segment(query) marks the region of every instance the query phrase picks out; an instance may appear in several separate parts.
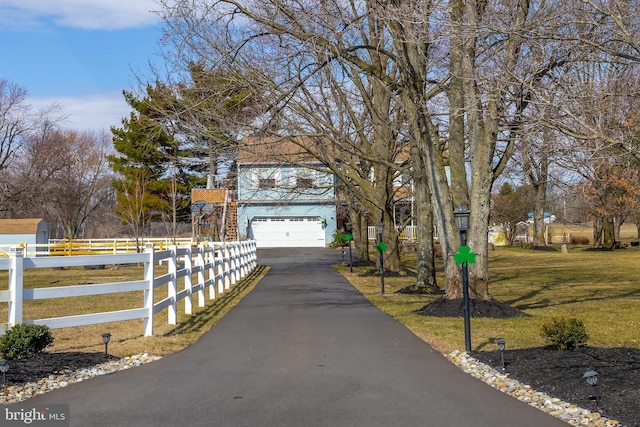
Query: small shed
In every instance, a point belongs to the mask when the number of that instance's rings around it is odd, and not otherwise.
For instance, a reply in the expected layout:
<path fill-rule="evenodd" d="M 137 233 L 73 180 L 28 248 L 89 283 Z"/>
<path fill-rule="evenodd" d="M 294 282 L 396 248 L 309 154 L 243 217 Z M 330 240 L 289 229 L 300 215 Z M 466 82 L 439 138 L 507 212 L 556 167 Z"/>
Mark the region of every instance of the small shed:
<path fill-rule="evenodd" d="M 23 244 L 30 245 L 44 245 L 48 244 L 49 236 L 49 231 L 47 223 L 41 218 L 26 218 L 24 219 L 0 219 L 0 249 L 5 251 L 9 247 Z"/>

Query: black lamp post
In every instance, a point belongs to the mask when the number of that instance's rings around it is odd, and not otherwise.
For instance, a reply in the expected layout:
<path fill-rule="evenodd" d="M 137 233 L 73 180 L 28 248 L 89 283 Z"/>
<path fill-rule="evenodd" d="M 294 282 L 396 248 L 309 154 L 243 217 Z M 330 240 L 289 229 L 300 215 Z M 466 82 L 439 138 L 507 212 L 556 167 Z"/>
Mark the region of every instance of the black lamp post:
<path fill-rule="evenodd" d="M 599 393 L 597 371 L 591 370 L 584 373 L 583 377 L 586 381 L 593 389 L 597 407 L 600 408 L 600 395 Z"/>
<path fill-rule="evenodd" d="M 468 353 L 471 352 L 471 338 L 470 323 L 469 300 L 468 271 L 467 262 L 462 262 L 462 269 L 463 301 L 464 331 L 465 333 L 465 348 Z M 466 246 L 467 242 L 467 231 L 469 228 L 469 223 L 470 211 L 461 205 L 453 211 L 453 213 L 457 228 L 460 234 L 461 246 Z"/>
<path fill-rule="evenodd" d="M 102 334 L 102 339 L 105 346 L 105 355 L 109 354 L 108 353 L 107 348 L 108 350 L 108 346 L 111 336 L 111 334 L 107 332 Z"/>
<path fill-rule="evenodd" d="M 348 241 L 349 249 L 350 270 L 350 272 L 353 272 L 352 251 L 352 246 L 351 241 L 354 239 L 350 238 Z M 345 227 L 347 234 L 352 236 L 352 225 L 349 221 L 345 225 Z"/>
<path fill-rule="evenodd" d="M 384 283 L 384 272 L 383 255 L 383 251 L 380 245 L 378 249 L 379 253 L 380 272 L 381 282 L 381 294 L 383 295 L 385 294 Z M 378 243 L 379 245 L 383 242 L 382 237 L 384 229 L 384 223 L 381 221 L 377 223 L 376 228 L 378 236 Z"/>
<path fill-rule="evenodd" d="M 3 386 L 6 385 L 6 372 L 8 371 L 9 365 L 7 360 L 3 359 L 4 360 L 0 360 L 0 372 L 2 372 L 2 382 Z"/>
<path fill-rule="evenodd" d="M 504 357 L 505 343 L 504 339 L 498 339 L 496 342 L 498 346 L 498 348 L 501 354 L 502 370 L 505 371 L 506 369 L 505 359 Z"/>

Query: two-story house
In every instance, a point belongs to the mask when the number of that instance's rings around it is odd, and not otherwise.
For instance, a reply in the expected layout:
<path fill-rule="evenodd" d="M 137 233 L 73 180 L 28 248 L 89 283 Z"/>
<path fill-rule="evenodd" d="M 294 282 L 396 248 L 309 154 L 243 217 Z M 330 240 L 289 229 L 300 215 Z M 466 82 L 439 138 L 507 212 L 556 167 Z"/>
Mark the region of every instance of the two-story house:
<path fill-rule="evenodd" d="M 238 231 L 240 236 L 256 240 L 258 247 L 325 247 L 330 243 L 337 224 L 335 182 L 334 176 L 322 171 L 322 165 L 289 140 L 278 140 L 259 138 L 247 138 L 242 142 L 237 161 L 237 185 Z"/>

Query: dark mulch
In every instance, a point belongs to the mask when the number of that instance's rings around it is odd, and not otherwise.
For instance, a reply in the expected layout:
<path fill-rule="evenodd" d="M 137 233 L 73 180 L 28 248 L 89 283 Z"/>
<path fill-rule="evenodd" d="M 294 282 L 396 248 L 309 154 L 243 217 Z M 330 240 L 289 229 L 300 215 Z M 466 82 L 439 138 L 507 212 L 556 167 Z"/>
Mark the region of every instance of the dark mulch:
<path fill-rule="evenodd" d="M 621 421 L 626 427 L 640 427 L 640 349 L 630 348 L 599 348 L 583 347 L 573 351 L 561 351 L 544 348 L 533 348 L 505 351 L 506 371 L 511 377 L 551 396 L 587 409 L 601 412 L 609 417 Z M 527 314 L 494 299 L 487 301 L 470 300 L 471 317 L 481 317 L 504 318 L 516 316 L 527 316 Z M 441 298 L 421 308 L 417 314 L 441 317 L 463 317 L 463 299 L 446 300 Z M 474 352 L 472 356 L 498 370 L 502 369 L 501 353 L 497 350 L 491 351 Z M 598 372 L 600 401 L 601 405 L 597 408 L 594 390 L 585 381 L 582 374 L 591 370 Z"/>
<path fill-rule="evenodd" d="M 436 286 L 424 286 L 410 285 L 394 292 L 400 294 L 423 295 L 442 295 L 444 291 Z"/>
<path fill-rule="evenodd" d="M 29 359 L 16 359 L 8 361 L 8 370 L 6 374 L 6 385 L 17 385 L 37 381 L 52 374 L 56 374 L 60 371 L 69 370 L 73 371 L 91 367 L 99 364 L 118 359 L 117 357 L 100 353 L 67 352 L 55 353 L 46 353 L 46 352 Z"/>
<path fill-rule="evenodd" d="M 598 384 L 600 399 L 600 412 L 619 421 L 627 427 L 640 427 L 640 349 L 630 348 L 599 348 L 585 347 L 572 351 L 561 351 L 544 348 L 534 348 L 505 351 L 506 371 L 511 377 L 549 395 L 594 411 L 598 410 L 595 399 L 595 391 L 582 377 L 585 372 L 592 370 L 598 371 Z M 500 352 L 496 350 L 488 352 L 476 352 L 471 356 L 501 371 L 502 365 Z"/>
<path fill-rule="evenodd" d="M 544 251 L 554 251 L 552 252 L 558 251 L 558 249 L 554 247 L 548 246 L 533 246 L 532 248 L 533 250 Z"/>
<path fill-rule="evenodd" d="M 529 316 L 529 315 L 509 305 L 495 299 L 487 300 L 478 300 L 470 299 L 469 304 L 470 317 L 507 318 L 521 316 Z M 416 311 L 417 314 L 438 317 L 463 317 L 463 299 L 446 299 L 442 298 L 428 304 Z"/>

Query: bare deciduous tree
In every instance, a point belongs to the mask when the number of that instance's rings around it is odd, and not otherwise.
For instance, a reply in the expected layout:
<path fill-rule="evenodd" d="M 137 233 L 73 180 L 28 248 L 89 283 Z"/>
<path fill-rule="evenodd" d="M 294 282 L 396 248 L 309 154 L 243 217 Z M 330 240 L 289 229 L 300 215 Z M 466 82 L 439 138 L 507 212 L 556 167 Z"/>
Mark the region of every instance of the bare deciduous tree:
<path fill-rule="evenodd" d="M 10 167 L 13 192 L 20 197 L 13 198 L 11 211 L 13 216 L 42 216 L 48 221 L 53 237 L 75 238 L 80 237 L 87 226 L 100 222 L 111 207 L 104 204 L 112 198 L 111 180 L 112 176 L 108 168 L 106 155 L 111 144 L 110 137 L 105 133 L 98 134 L 47 127 L 36 133 L 32 133 L 21 148 L 20 155 Z"/>

